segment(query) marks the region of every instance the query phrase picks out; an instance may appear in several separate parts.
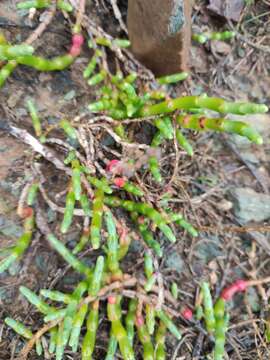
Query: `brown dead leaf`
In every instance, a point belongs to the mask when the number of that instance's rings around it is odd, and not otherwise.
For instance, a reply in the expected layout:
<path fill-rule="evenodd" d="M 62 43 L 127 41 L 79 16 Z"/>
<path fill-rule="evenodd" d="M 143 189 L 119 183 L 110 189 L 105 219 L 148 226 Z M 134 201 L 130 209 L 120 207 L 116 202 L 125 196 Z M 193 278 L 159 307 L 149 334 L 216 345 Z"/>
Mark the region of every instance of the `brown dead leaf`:
<path fill-rule="evenodd" d="M 221 0 L 210 0 L 210 5 L 209 3 L 208 9 L 214 12 L 219 15 L 231 20 L 238 21 L 245 4 L 244 0 L 231 0 L 227 1 Z"/>

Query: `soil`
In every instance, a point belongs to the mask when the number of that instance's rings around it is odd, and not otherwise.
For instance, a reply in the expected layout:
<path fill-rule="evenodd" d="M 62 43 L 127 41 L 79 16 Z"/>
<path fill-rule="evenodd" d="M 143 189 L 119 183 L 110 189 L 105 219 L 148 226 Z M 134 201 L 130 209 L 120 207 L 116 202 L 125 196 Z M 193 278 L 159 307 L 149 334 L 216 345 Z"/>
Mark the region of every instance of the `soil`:
<path fill-rule="evenodd" d="M 176 157 L 174 146 L 169 146 L 162 152 L 161 165 L 163 176 L 169 187 L 159 188 L 146 177 L 148 197 L 155 203 L 167 190 L 171 191 L 170 206 L 182 212 L 200 231 L 199 237 L 193 239 L 183 232 L 178 233 L 179 242 L 168 245 L 160 235 L 165 254 L 159 267 L 168 288 L 174 280 L 180 288 L 179 308 L 185 305 L 193 308 L 199 285 L 203 280 L 208 279 L 217 296 L 223 286 L 238 278 L 259 279 L 269 276 L 270 235 L 268 218 L 263 222 L 245 222 L 236 216 L 235 201 L 230 195 L 230 189 L 245 187 L 267 196 L 270 190 L 269 164 L 270 156 L 270 114 L 263 117 L 253 116 L 254 127 L 260 124 L 265 142 L 263 146 L 243 144 L 238 137 L 211 133 L 198 134 L 190 132 L 188 136 L 196 152 L 191 160 L 181 149 Z M 208 1 L 195 1 L 193 8 L 193 31 L 219 31 L 233 27 L 242 35 L 229 42 L 214 41 L 205 45 L 193 44 L 191 50 L 191 77 L 182 84 L 174 87 L 172 91 L 173 95 L 198 94 L 203 92 L 230 100 L 249 101 L 270 104 L 270 21 L 269 1 L 246 1 L 238 22 L 232 22 L 207 8 Z M 22 66 L 18 67 L 0 91 L 0 122 L 7 121 L 32 132 L 30 118 L 25 107 L 25 100 L 32 96 L 37 106 L 45 128 L 66 117 L 72 119 L 83 111 L 95 98 L 95 92 L 83 81 L 82 72 L 92 55 L 86 45 L 78 61 L 67 70 L 51 74 L 38 72 Z M 37 233 L 31 247 L 22 261 L 8 272 L 0 275 L 0 360 L 14 359 L 23 345 L 22 339 L 4 325 L 3 320 L 7 315 L 26 322 L 36 330 L 43 324 L 38 312 L 23 299 L 18 290 L 21 284 L 35 291 L 44 288 L 53 288 L 70 293 L 78 278 Z M 0 132 L 0 244 L 2 249 L 12 245 L 22 230 L 22 222 L 15 212 L 21 192 L 30 177 L 35 156 L 30 148 L 4 132 Z M 266 284 L 236 298 L 230 312 L 231 316 L 226 349 L 229 359 L 270 359 L 270 348 L 264 337 L 265 321 L 269 321 L 270 311 L 269 307 L 270 287 Z M 167 340 L 168 359 L 208 359 L 213 345 L 211 341 L 198 327 L 180 320 L 178 323 L 184 334 L 180 343 L 170 336 Z M 20 41 L 27 38 L 39 23 L 39 15 L 35 15 L 33 20 L 15 10 L 17 1 L 2 0 L 0 8 L 0 27 L 9 41 Z M 69 20 L 59 12 L 37 42 L 38 52 L 44 56 L 54 56 L 65 52 L 69 44 Z M 109 0 L 96 0 L 87 8 L 90 15 L 107 32 L 114 36 L 124 36 L 115 17 Z M 66 187 L 67 181 L 63 174 L 45 161 L 40 161 L 41 170 L 46 176 L 45 187 L 52 200 Z M 134 245 L 124 263 L 126 273 L 141 272 L 143 258 L 143 249 L 139 243 Z M 108 339 L 105 319 L 101 319 L 101 328 L 94 359 L 103 359 Z M 148 143 L 153 131 L 152 127 L 139 125 L 133 128 L 137 142 Z M 81 225 L 73 227 L 64 240 L 71 248 L 78 238 Z M 58 230 L 61 215 L 47 208 L 44 204 L 52 228 Z M 124 21 L 127 9 L 126 1 L 118 1 Z M 80 353 L 74 355 L 69 349 L 65 354 L 65 359 L 80 359 Z M 48 355 L 38 357 L 33 350 L 28 359 L 49 359 Z M 94 255 L 89 251 L 81 255 L 90 262 L 94 260 Z M 108 136 L 97 134 L 99 141 L 108 141 Z M 114 53 L 109 53 L 108 61 L 114 63 Z M 137 359 L 141 359 L 141 351 L 138 345 Z"/>

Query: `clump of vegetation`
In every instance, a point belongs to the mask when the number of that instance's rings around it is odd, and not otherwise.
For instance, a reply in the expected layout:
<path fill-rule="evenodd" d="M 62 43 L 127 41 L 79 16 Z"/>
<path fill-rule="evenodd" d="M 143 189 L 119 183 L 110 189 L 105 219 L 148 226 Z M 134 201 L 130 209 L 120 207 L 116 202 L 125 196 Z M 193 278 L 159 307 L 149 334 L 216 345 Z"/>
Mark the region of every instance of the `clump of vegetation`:
<path fill-rule="evenodd" d="M 69 178 L 63 198 L 65 207 L 55 207 L 63 214 L 58 234 L 49 228 L 41 205 L 42 199 L 50 205 L 39 170 L 36 169 L 21 208 L 21 215 L 24 219 L 24 233 L 0 264 L 0 273 L 7 270 L 12 263 L 20 259 L 31 244 L 32 236 L 36 228 L 42 233 L 51 246 L 81 277 L 73 292 L 65 293 L 54 290 L 41 289 L 38 295 L 22 285 L 20 292 L 43 316 L 44 326 L 36 332 L 17 321 L 8 317 L 4 322 L 28 341 L 20 355 L 25 359 L 35 344 L 38 355 L 42 353 L 44 344 L 48 344 L 48 350 L 58 360 L 62 359 L 66 348 L 70 347 L 74 353 L 81 349 L 82 359 L 91 359 L 95 350 L 100 318 L 105 311 L 109 325 L 109 337 L 106 360 L 113 359 L 118 348 L 124 360 L 135 359 L 134 338 L 136 334 L 142 347 L 144 359 L 166 359 L 165 339 L 168 331 L 180 341 L 181 335 L 180 325 L 176 325 L 173 318 L 180 318 L 186 321 L 195 321 L 191 305 L 179 312 L 177 305 L 178 290 L 175 283 L 172 287 L 172 293 L 161 287 L 157 261 L 163 254 L 162 244 L 157 240 L 160 231 L 169 242 L 176 242 L 175 225 L 195 237 L 199 233 L 182 215 L 165 205 L 158 208 L 147 199 L 144 186 L 136 181 L 136 171 L 150 172 L 152 181 L 158 186 L 164 182 L 159 163 L 162 143 L 175 141 L 189 156 L 193 156 L 193 147 L 186 136 L 184 130 L 226 132 L 240 135 L 257 144 L 262 144 L 262 137 L 251 127 L 244 122 L 230 120 L 228 116 L 233 113 L 239 115 L 263 113 L 269 109 L 263 104 L 232 102 L 206 95 L 171 98 L 168 94 L 166 86 L 187 79 L 188 73 L 181 73 L 156 79 L 149 84 L 140 83 L 138 72 L 118 69 L 115 73 L 105 66 L 105 49 L 125 49 L 129 44 L 128 40 L 93 35 L 90 45 L 94 53 L 82 75 L 89 85 L 96 88 L 97 100 L 88 106 L 89 122 L 106 130 L 117 143 L 124 148 L 140 149 L 142 156 L 140 160 L 116 158 L 104 159 L 99 163 L 95 162 L 81 128 L 88 129 L 89 123 L 81 118 L 81 123 L 64 119 L 50 129 L 44 129 L 34 102 L 29 100 L 27 105 L 32 121 L 36 137 L 11 125 L 5 128 L 13 135 L 22 139 L 47 160 L 51 162 Z M 235 294 L 254 284 L 247 281 L 238 281 L 223 291 L 217 301 L 213 302 L 209 284 L 204 282 L 201 287 L 200 300 L 196 306 L 196 319 L 203 320 L 207 331 L 214 340 L 214 359 L 219 360 L 223 358 L 229 315 L 226 304 Z M 27 45 L 12 45 L 4 43 L 0 45 L 0 59 L 7 62 L 0 70 L 0 85 L 2 85 L 15 67 L 21 63 L 41 71 L 53 71 L 65 69 L 80 55 L 83 43 L 80 24 L 76 23 L 73 29 L 72 43 L 68 54 L 48 60 L 34 55 L 34 49 Z M 138 277 L 125 273 L 121 265 L 134 238 L 133 229 L 140 235 L 145 249 L 144 276 Z M 130 124 L 137 121 L 149 121 L 155 129 L 155 133 L 149 144 L 137 144 L 129 131 Z M 83 218 L 83 229 L 81 237 L 73 249 L 69 249 L 61 239 L 77 221 L 77 217 Z M 95 266 L 90 266 L 76 255 L 87 247 L 94 249 L 96 256 Z M 35 8 L 40 9 L 50 7 L 52 1 L 24 1 L 17 6 L 21 9 Z M 65 151 L 65 158 L 61 159 L 52 154 L 47 144 L 62 144 Z M 133 223 L 135 228 L 127 227 L 117 215 L 114 208 L 121 208 Z M 57 1 L 57 8 L 72 11 L 67 2 Z M 57 141 L 50 136 L 52 132 L 60 137 Z M 223 32 L 223 38 L 229 37 Z"/>

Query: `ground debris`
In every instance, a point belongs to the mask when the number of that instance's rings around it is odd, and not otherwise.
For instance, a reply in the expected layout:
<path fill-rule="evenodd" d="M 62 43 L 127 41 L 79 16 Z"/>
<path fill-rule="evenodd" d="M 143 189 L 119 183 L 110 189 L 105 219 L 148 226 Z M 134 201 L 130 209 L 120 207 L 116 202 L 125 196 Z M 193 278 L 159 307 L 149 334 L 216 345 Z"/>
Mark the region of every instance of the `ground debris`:
<path fill-rule="evenodd" d="M 231 0 L 226 2 L 219 0 L 210 0 L 210 5 L 209 3 L 208 9 L 209 9 L 219 15 L 231 20 L 237 21 L 240 19 L 241 13 L 245 5 L 245 1 L 243 0 Z"/>

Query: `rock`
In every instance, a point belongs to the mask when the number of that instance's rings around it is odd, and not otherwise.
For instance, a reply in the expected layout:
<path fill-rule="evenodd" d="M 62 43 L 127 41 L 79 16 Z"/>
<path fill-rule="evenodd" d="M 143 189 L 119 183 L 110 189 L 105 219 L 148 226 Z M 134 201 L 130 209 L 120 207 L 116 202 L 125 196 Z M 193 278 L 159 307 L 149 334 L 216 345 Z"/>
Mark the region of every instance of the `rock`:
<path fill-rule="evenodd" d="M 164 75 L 186 70 L 188 66 L 189 52 L 191 41 L 191 2 L 188 0 L 129 0 L 128 5 L 128 29 L 133 51 L 136 57 L 157 75 Z"/>
<path fill-rule="evenodd" d="M 258 293 L 254 287 L 249 287 L 247 291 L 247 300 L 253 312 L 259 312 L 261 309 L 260 299 Z"/>
<path fill-rule="evenodd" d="M 231 115 L 228 117 L 232 120 L 242 121 L 253 127 L 263 138 L 265 142 L 269 142 L 270 134 L 270 115 L 268 114 L 255 114 L 253 115 L 247 115 L 243 116 L 237 115 Z M 250 148 L 250 147 L 252 143 L 247 139 L 241 136 L 232 134 L 229 139 L 229 141 L 230 141 L 239 148 L 243 149 Z"/>
<path fill-rule="evenodd" d="M 184 271 L 185 265 L 184 261 L 178 252 L 174 251 L 174 252 L 167 254 L 166 255 L 165 264 L 169 269 L 174 271 L 180 274 Z"/>
<path fill-rule="evenodd" d="M 199 242 L 197 246 L 196 247 L 195 253 L 197 258 L 201 259 L 204 264 L 207 264 L 217 257 L 225 254 L 222 251 L 222 245 L 218 236 L 210 236 L 204 241 Z"/>
<path fill-rule="evenodd" d="M 16 239 L 20 237 L 21 236 L 23 232 L 23 228 L 11 220 L 8 219 L 2 216 L 0 216 L 0 234 L 2 234 L 2 235 Z"/>
<path fill-rule="evenodd" d="M 233 210 L 236 217 L 244 224 L 253 221 L 257 222 L 264 221 L 270 218 L 270 195 L 255 192 L 252 188 L 236 188 L 230 191 L 230 196 L 232 199 L 234 205 Z"/>
<path fill-rule="evenodd" d="M 231 20 L 237 21 L 240 19 L 241 13 L 245 5 L 245 1 L 243 0 L 231 0 L 227 2 L 225 2 L 222 0 L 210 0 L 210 5 L 209 3 L 208 8 L 217 14 Z"/>

